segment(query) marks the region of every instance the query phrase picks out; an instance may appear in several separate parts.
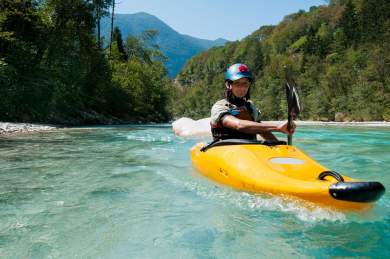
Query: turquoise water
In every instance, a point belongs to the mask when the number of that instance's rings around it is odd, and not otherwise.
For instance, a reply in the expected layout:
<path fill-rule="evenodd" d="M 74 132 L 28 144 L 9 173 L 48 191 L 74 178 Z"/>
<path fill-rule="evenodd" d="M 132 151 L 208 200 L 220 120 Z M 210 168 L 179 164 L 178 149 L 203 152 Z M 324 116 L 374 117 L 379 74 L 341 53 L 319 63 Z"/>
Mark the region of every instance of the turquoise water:
<path fill-rule="evenodd" d="M 72 129 L 0 138 L 0 258 L 240 258 L 279 257 L 322 258 L 352 256 L 390 258 L 390 128 L 300 127 L 294 137 L 294 143 L 321 163 L 332 169 L 363 180 L 376 180 L 382 182 L 388 190 L 372 210 L 362 213 L 349 213 L 331 210 L 290 198 L 266 195 L 254 195 L 235 191 L 226 187 L 219 186 L 201 176 L 192 168 L 189 155 L 189 148 L 202 139 L 187 139 L 174 137 L 168 125 L 130 126 Z"/>

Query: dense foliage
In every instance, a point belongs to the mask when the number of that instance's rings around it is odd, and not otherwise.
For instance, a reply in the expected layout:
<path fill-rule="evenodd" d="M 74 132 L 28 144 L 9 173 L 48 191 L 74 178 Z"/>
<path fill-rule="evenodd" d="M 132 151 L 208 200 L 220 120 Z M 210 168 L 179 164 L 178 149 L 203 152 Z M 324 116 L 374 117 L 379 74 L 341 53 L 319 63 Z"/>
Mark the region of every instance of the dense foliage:
<path fill-rule="evenodd" d="M 178 116 L 184 115 L 199 118 L 209 116 L 210 107 L 218 99 L 222 98 L 224 89 L 223 73 L 230 64 L 240 62 L 248 64 L 256 76 L 256 81 L 251 90 L 252 99 L 262 111 L 263 119 L 284 119 L 286 112 L 285 94 L 282 86 L 286 76 L 293 77 L 297 84 L 303 106 L 302 119 L 325 120 L 390 120 L 390 2 L 386 0 L 339 0 L 330 2 L 328 6 L 312 7 L 309 12 L 302 11 L 287 16 L 278 26 L 264 26 L 239 42 L 231 42 L 222 47 L 216 47 L 195 57 L 188 62 L 177 78 L 176 83 L 178 91 L 185 96 L 177 102 L 174 113 Z"/>
<path fill-rule="evenodd" d="M 304 108 L 301 118 L 319 120 L 390 120 L 390 3 L 386 0 L 333 0 L 328 6 L 312 7 L 309 12 L 302 11 L 288 16 L 277 26 L 264 26 L 241 41 L 227 43 L 224 47 L 215 47 L 198 55 L 188 62 L 175 81 L 177 89 L 173 88 L 163 64 L 167 59 L 155 44 L 158 33 L 152 30 L 146 31 L 137 37 L 123 38 L 119 29 L 115 27 L 110 51 L 101 36 L 101 20 L 109 14 L 109 7 L 116 2 L 112 0 L 0 0 L 0 121 L 23 121 L 73 124 L 154 121 L 167 121 L 173 112 L 175 116 L 207 117 L 213 103 L 223 96 L 223 73 L 230 64 L 238 62 L 247 63 L 255 73 L 256 80 L 251 90 L 252 99 L 261 108 L 264 119 L 281 119 L 285 117 L 286 106 L 282 84 L 287 75 L 296 80 Z"/>
<path fill-rule="evenodd" d="M 115 38 L 111 57 L 107 49 L 102 49 L 100 35 L 100 18 L 108 13 L 107 9 L 114 0 L 0 0 L 0 121 L 23 121 L 74 124 L 149 121 L 167 121 L 170 117 L 168 106 L 172 90 L 171 83 L 162 64 L 163 58 L 156 46 L 151 46 L 144 42 L 156 36 L 154 32 L 145 32 L 144 38 L 130 38 L 124 43 L 117 28 L 114 34 Z"/>

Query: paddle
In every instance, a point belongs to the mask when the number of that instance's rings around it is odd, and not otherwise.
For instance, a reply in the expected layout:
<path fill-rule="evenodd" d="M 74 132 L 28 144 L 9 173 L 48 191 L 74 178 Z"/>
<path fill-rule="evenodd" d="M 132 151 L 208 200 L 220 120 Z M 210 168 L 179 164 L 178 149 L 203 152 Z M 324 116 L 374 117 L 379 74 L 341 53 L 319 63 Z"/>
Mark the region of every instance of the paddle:
<path fill-rule="evenodd" d="M 299 98 L 295 87 L 293 86 L 295 85 L 293 81 L 287 79 L 285 83 L 286 94 L 288 107 L 288 123 L 287 128 L 289 132 L 292 127 L 293 119 L 294 121 L 297 117 L 299 113 L 301 108 L 300 107 Z M 288 145 L 292 145 L 292 134 L 288 134 Z"/>

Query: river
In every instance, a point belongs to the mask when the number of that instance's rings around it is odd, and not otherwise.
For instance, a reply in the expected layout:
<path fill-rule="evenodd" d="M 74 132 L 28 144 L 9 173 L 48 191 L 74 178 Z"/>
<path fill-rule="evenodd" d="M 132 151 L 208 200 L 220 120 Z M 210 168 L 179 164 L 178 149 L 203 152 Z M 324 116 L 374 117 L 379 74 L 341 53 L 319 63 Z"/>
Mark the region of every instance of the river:
<path fill-rule="evenodd" d="M 387 191 L 371 210 L 363 212 L 344 212 L 307 204 L 295 199 L 264 194 L 257 195 L 240 192 L 216 184 L 198 174 L 191 166 L 190 149 L 195 143 L 206 139 L 187 139 L 174 136 L 169 125 L 127 125 L 121 126 L 64 129 L 51 132 L 24 134 L 0 137 L 0 258 L 239 258 L 280 257 L 320 258 L 353 256 L 390 258 L 390 128 L 315 126 L 301 126 L 294 136 L 294 143 L 317 161 L 329 168 L 358 179 L 380 181 L 387 187 Z"/>

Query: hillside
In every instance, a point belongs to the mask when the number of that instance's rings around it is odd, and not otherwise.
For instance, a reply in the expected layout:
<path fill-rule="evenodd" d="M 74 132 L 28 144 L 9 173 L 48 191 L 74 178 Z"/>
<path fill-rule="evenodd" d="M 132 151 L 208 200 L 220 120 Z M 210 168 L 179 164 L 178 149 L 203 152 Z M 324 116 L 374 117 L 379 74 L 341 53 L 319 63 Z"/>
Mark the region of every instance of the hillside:
<path fill-rule="evenodd" d="M 172 83 L 160 59 L 155 58 L 156 51 L 149 45 L 135 38 L 128 42 L 123 42 L 118 31 L 113 35 L 112 55 L 108 57 L 108 51 L 97 42 L 95 22 L 98 18 L 96 11 L 102 11 L 101 2 L 60 0 L 56 1 L 24 1 L 4 0 L 0 6 L 0 97 L 0 121 L 74 125 L 149 122 L 166 122 L 172 117 L 169 109 L 172 93 Z"/>
<path fill-rule="evenodd" d="M 286 112 L 285 96 L 282 86 L 287 73 L 296 80 L 303 105 L 302 119 L 333 121 L 333 120 L 348 121 L 390 120 L 390 44 L 390 2 L 386 1 L 357 0 L 353 1 L 332 1 L 326 6 L 312 7 L 309 12 L 302 11 L 287 16 L 277 26 L 264 26 L 239 42 L 231 42 L 222 47 L 216 47 L 199 54 L 189 61 L 177 77 L 178 89 L 182 89 L 178 96 L 185 96 L 176 103 L 175 116 L 190 116 L 196 118 L 209 116 L 210 108 L 214 102 L 222 97 L 224 89 L 223 73 L 230 64 L 238 62 L 247 63 L 254 72 L 256 80 L 251 90 L 252 99 L 262 111 L 263 119 L 284 119 Z"/>
<path fill-rule="evenodd" d="M 197 38 L 181 34 L 174 30 L 168 25 L 156 17 L 147 13 L 141 12 L 140 13 L 130 14 L 116 14 L 114 24 L 119 27 L 122 33 L 123 39 L 125 39 L 129 36 L 139 36 L 144 31 L 150 29 L 155 29 L 159 31 L 159 34 L 156 39 L 156 43 L 160 46 L 161 51 L 168 57 L 166 67 L 171 77 L 175 77 L 187 60 L 200 52 L 208 49 L 214 46 L 220 46 L 225 44 L 226 40 L 222 39 L 218 39 L 214 41 Z M 110 24 L 110 19 L 107 17 L 102 20 L 102 35 L 107 39 L 109 39 Z"/>

